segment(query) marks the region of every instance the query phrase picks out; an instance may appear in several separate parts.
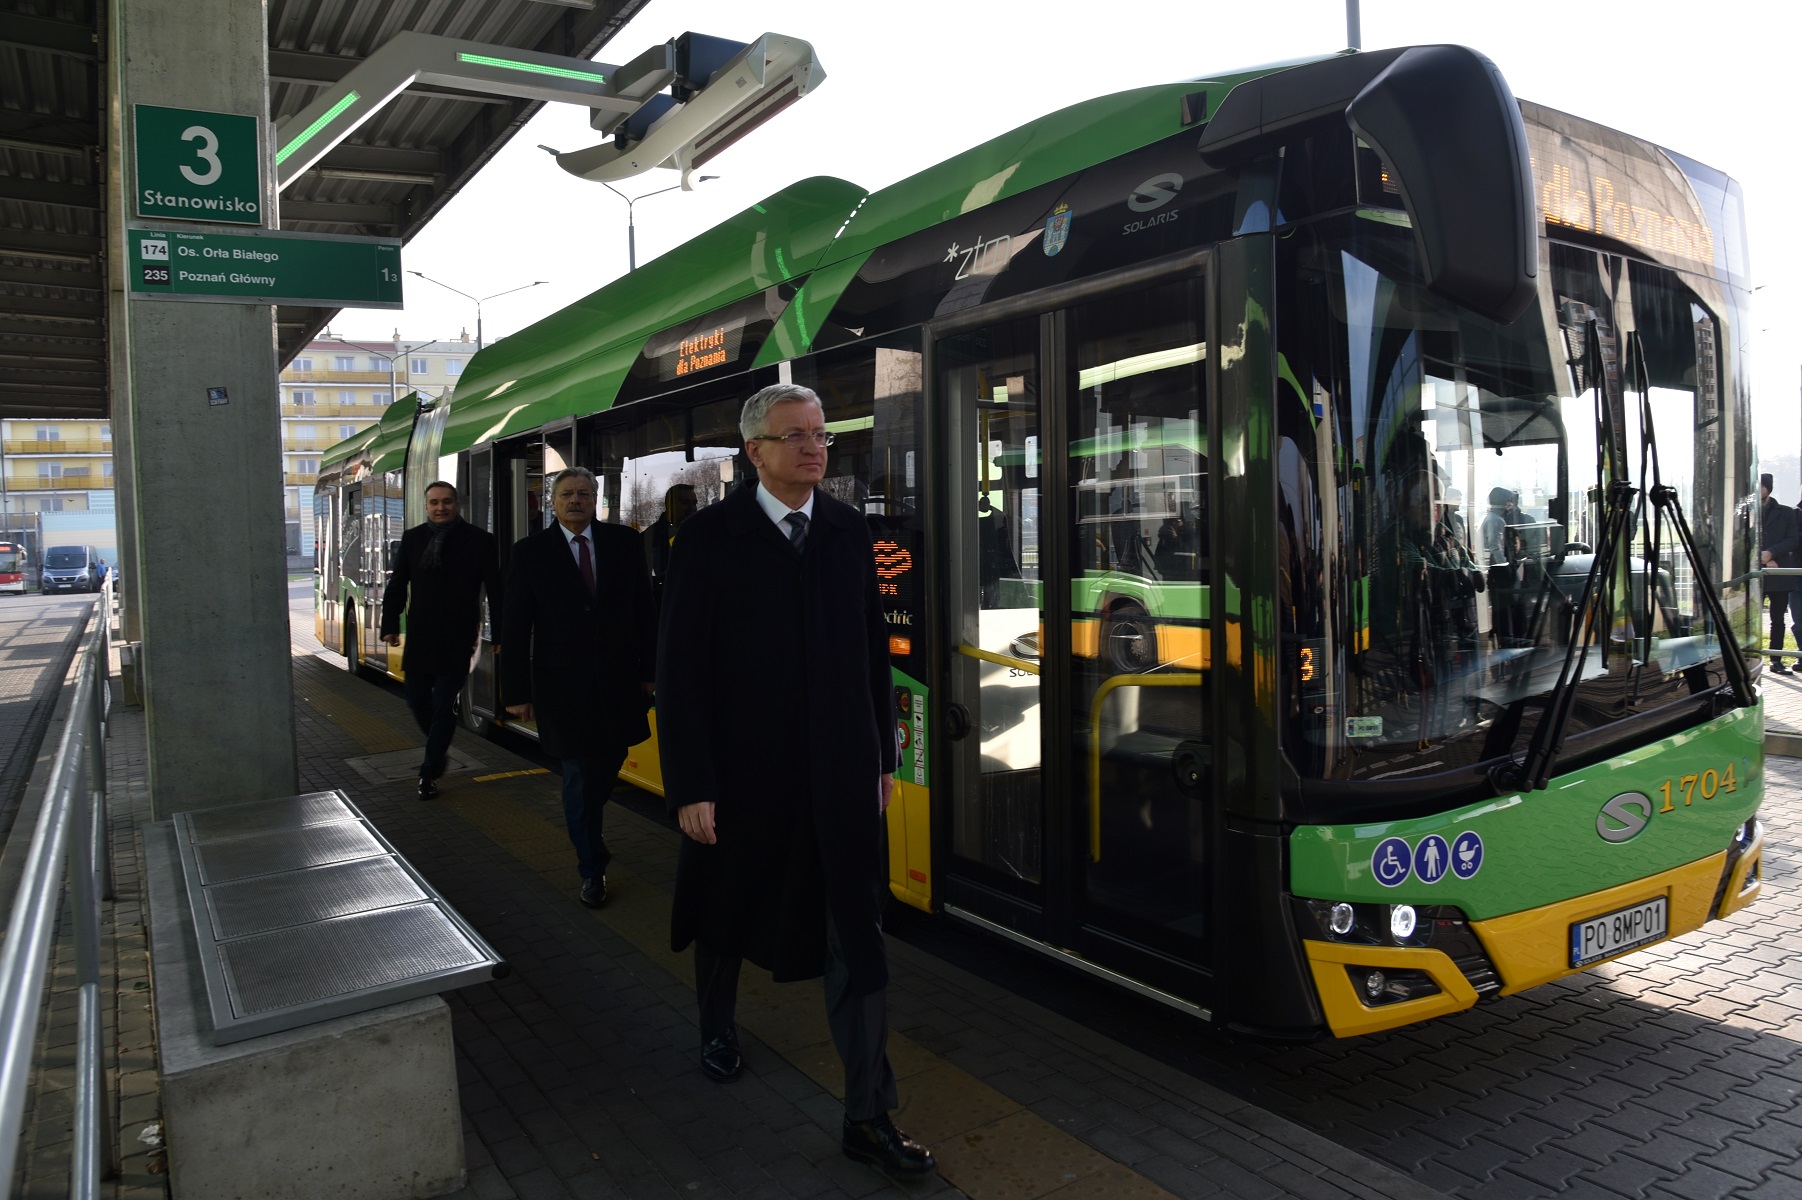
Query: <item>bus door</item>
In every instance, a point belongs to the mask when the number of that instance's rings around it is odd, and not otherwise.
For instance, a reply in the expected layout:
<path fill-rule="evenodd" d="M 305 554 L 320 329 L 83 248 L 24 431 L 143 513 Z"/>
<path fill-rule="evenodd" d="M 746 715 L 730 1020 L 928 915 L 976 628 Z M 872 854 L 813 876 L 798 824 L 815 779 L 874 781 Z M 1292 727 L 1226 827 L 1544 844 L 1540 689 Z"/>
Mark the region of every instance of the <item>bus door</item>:
<path fill-rule="evenodd" d="M 498 705 L 497 666 L 491 636 L 490 606 L 495 598 L 484 595 L 476 659 L 467 683 L 462 711 L 465 725 L 478 729 L 494 718 Z M 464 518 L 477 528 L 494 533 L 493 473 L 494 453 L 492 445 L 469 451 L 463 470 Z M 499 547 L 503 557 L 511 548 L 510 543 Z"/>
<path fill-rule="evenodd" d="M 329 649 L 342 651 L 339 537 L 340 518 L 338 507 L 344 489 L 340 485 L 315 491 L 315 531 L 314 535 L 316 638 Z"/>
<path fill-rule="evenodd" d="M 1206 999 L 1208 863 L 1212 774 L 1205 698 L 1209 653 L 1206 406 L 1201 282 L 1192 277 L 1084 300 L 1060 311 L 941 337 L 933 346 L 944 482 L 947 568 L 941 592 L 950 700 L 948 858 L 942 895 L 947 907 L 1065 951 L 1086 966 L 1126 976 L 1189 1005 Z"/>
<path fill-rule="evenodd" d="M 939 590 L 948 610 L 940 623 L 947 649 L 948 721 L 945 762 L 950 786 L 937 793 L 949 800 L 949 852 L 942 892 L 946 905 L 1038 940 L 1051 936 L 1047 922 L 1046 799 L 1041 681 L 1044 608 L 1040 554 L 1042 479 L 1040 320 L 1037 316 L 942 338 L 935 343 L 936 405 L 941 421 L 946 566 Z"/>

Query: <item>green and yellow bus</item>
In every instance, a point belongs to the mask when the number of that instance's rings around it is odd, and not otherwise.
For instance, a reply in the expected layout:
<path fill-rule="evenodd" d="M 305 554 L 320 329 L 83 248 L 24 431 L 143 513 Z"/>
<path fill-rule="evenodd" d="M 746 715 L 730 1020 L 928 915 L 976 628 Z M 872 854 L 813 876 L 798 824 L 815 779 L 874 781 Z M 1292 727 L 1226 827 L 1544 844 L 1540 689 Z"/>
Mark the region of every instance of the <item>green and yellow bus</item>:
<path fill-rule="evenodd" d="M 1347 55 L 1106 95 L 1052 114 L 875 193 L 834 178 L 807 178 L 477 356 L 451 397 L 395 407 L 381 426 L 330 451 L 318 487 L 319 637 L 355 666 L 399 670 L 377 635 L 381 584 L 400 529 L 421 519 L 424 482 L 456 479 L 468 518 L 510 544 L 550 520 L 541 481 L 568 464 L 597 472 L 606 520 L 648 529 L 676 484 L 707 505 L 751 480 L 736 424 L 744 397 L 779 379 L 815 389 L 837 438 L 824 488 L 868 514 L 891 631 L 900 793 L 888 816 L 890 887 L 897 901 L 976 926 L 1223 1025 L 1274 1036 L 1357 1035 L 1453 1012 L 1569 974 L 1743 908 L 1761 885 L 1762 712 L 1757 697 L 1754 475 L 1743 345 L 1749 290 L 1738 185 L 1693 159 L 1517 98 L 1481 55 L 1439 45 Z M 475 728 L 503 719 L 491 656 L 481 655 L 463 707 Z M 625 777 L 659 791 L 656 739 L 632 750 Z"/>

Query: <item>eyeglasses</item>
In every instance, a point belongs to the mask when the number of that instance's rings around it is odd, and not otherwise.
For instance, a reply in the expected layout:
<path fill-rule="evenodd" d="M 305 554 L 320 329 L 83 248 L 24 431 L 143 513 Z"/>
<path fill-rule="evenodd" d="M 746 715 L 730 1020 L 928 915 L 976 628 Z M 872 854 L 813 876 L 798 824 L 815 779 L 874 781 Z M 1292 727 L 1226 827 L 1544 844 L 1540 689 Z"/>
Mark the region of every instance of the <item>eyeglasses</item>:
<path fill-rule="evenodd" d="M 791 449 L 797 450 L 810 443 L 819 448 L 829 447 L 835 443 L 835 433 L 824 431 L 805 432 L 797 431 L 781 435 L 758 435 L 752 440 L 759 440 L 782 443 Z"/>

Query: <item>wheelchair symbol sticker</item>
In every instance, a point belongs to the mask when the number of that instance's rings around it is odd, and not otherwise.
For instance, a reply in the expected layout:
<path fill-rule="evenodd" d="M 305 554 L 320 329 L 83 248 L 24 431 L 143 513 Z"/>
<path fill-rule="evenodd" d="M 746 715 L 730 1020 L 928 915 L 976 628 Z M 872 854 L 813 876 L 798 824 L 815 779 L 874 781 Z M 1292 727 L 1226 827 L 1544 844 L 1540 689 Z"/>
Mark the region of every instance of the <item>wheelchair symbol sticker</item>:
<path fill-rule="evenodd" d="M 1445 840 L 1437 834 L 1431 834 L 1422 839 L 1414 849 L 1413 870 L 1423 884 L 1435 884 L 1441 879 L 1450 865 L 1450 850 Z"/>
<path fill-rule="evenodd" d="M 1412 853 L 1408 843 L 1400 837 L 1391 837 L 1383 840 L 1373 852 L 1370 865 L 1374 876 L 1384 887 L 1395 887 L 1404 882 L 1410 874 Z"/>
<path fill-rule="evenodd" d="M 1451 869 L 1461 879 L 1469 880 L 1478 873 L 1483 863 L 1484 849 L 1481 837 L 1473 831 L 1466 831 L 1459 834 L 1455 840 L 1451 857 Z"/>

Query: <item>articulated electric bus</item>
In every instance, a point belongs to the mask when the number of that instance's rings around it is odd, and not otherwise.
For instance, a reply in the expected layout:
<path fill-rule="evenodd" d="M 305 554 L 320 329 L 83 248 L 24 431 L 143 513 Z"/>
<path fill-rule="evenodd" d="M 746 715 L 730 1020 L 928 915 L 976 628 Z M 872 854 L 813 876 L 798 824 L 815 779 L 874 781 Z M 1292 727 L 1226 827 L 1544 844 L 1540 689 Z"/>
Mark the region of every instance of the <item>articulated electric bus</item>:
<path fill-rule="evenodd" d="M 400 529 L 422 519 L 425 481 L 457 480 L 468 518 L 510 544 L 550 521 L 542 482 L 567 464 L 597 472 L 604 519 L 647 530 L 680 484 L 703 506 L 752 481 L 737 424 L 745 397 L 779 379 L 816 390 L 836 438 L 823 488 L 867 513 L 891 632 L 900 794 L 888 817 L 890 888 L 897 901 L 972 924 L 1228 1026 L 1275 1036 L 1356 1035 L 1446 1014 L 1589 967 L 1743 908 L 1760 890 L 1762 714 L 1755 691 L 1758 595 L 1749 397 L 1742 367 L 1748 288 L 1740 194 L 1733 180 L 1680 154 L 1514 97 L 1487 59 L 1433 45 L 1135 89 L 1061 110 L 875 193 L 834 178 L 807 178 L 476 357 L 452 396 L 426 407 L 396 405 L 380 427 L 331 451 L 318 489 L 319 637 L 357 664 L 399 671 L 378 635 L 381 582 Z M 481 655 L 463 706 L 477 728 L 504 717 L 491 655 Z M 659 790 L 656 739 L 631 751 L 626 777 Z"/>

